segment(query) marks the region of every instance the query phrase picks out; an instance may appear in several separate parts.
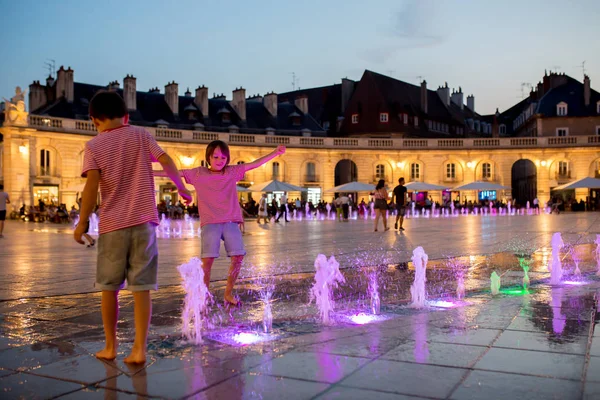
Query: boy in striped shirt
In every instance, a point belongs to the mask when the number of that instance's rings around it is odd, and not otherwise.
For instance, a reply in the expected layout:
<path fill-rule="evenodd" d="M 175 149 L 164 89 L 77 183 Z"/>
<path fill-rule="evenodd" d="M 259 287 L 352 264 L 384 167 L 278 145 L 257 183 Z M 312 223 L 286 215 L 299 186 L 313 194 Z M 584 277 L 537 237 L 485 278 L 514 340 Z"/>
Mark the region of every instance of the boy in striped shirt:
<path fill-rule="evenodd" d="M 128 112 L 124 101 L 116 92 L 100 91 L 90 101 L 89 114 L 99 133 L 86 144 L 82 176 L 88 178 L 83 192 L 80 214 L 80 222 L 74 232 L 74 238 L 78 243 L 83 244 L 82 236 L 85 230 L 85 225 L 95 205 L 99 187 L 102 200 L 100 211 L 97 266 L 95 288 L 102 290 L 101 309 L 106 341 L 105 348 L 95 354 L 98 358 L 113 360 L 117 353 L 116 327 L 118 318 L 118 293 L 127 278 L 128 290 L 133 291 L 134 303 L 135 337 L 132 352 L 124 361 L 128 363 L 144 363 L 146 359 L 147 334 L 151 316 L 151 303 L 150 290 L 157 290 L 158 251 L 155 230 L 159 222 L 155 199 L 154 180 L 151 162 L 159 162 L 167 174 L 175 184 L 186 203 L 191 202 L 191 195 L 182 182 L 179 172 L 173 161 L 160 147 L 148 131 L 142 128 L 128 125 Z"/>

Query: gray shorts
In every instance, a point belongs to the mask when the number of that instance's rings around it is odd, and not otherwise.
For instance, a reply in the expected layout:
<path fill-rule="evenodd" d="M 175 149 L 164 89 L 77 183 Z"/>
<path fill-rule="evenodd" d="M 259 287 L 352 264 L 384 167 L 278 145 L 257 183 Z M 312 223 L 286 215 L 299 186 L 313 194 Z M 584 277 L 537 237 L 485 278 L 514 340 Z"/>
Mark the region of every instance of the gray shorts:
<path fill-rule="evenodd" d="M 228 223 L 207 224 L 202 227 L 201 234 L 201 258 L 218 258 L 220 251 L 220 243 L 223 239 L 226 252 L 228 257 L 237 256 L 246 254 L 244 247 L 241 231 L 237 222 L 232 222 Z"/>
<path fill-rule="evenodd" d="M 152 222 L 139 225 L 99 235 L 98 241 L 98 250 L 96 280 L 95 287 L 100 290 L 111 291 L 123 289 L 125 280 L 127 280 L 127 289 L 131 291 L 157 290 L 158 256 L 158 251 L 155 226 Z"/>

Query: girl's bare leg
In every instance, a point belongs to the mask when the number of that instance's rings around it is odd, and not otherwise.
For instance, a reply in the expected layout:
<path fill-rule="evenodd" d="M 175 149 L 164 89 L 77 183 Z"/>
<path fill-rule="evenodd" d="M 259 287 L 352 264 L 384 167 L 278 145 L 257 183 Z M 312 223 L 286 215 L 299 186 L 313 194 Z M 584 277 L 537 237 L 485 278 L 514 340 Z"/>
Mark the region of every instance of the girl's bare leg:
<path fill-rule="evenodd" d="M 231 256 L 231 263 L 228 276 L 224 297 L 225 302 L 233 305 L 237 305 L 238 301 L 232 294 L 233 288 L 240 272 L 242 263 L 244 256 L 241 255 L 237 256 Z"/>

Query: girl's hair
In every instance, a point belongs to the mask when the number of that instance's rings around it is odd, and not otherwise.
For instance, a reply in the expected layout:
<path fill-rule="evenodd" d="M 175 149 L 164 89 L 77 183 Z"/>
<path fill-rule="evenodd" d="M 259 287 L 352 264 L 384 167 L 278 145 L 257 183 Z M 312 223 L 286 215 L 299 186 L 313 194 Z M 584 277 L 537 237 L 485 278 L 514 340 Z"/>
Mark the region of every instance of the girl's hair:
<path fill-rule="evenodd" d="M 210 160 L 216 148 L 219 148 L 223 154 L 227 156 L 227 166 L 230 161 L 230 151 L 228 145 L 224 142 L 220 140 L 215 140 L 208 144 L 205 154 L 205 160 L 208 166 L 212 164 Z"/>
<path fill-rule="evenodd" d="M 376 185 L 376 190 L 377 190 L 381 189 L 385 187 L 385 180 L 381 179 L 380 181 L 379 179 L 377 186 Z"/>

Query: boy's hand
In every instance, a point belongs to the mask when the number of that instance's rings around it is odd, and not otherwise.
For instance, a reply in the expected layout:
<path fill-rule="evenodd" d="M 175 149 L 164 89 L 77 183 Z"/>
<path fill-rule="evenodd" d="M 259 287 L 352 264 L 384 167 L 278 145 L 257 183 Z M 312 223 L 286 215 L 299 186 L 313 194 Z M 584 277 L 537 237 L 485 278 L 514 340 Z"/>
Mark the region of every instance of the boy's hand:
<path fill-rule="evenodd" d="M 185 188 L 183 189 L 179 189 L 178 191 L 179 195 L 183 198 L 186 205 L 189 205 L 192 201 L 192 196 L 190 191 Z"/>
<path fill-rule="evenodd" d="M 82 240 L 82 236 L 84 232 L 84 225 L 80 224 L 78 224 L 74 232 L 74 239 L 76 242 L 81 244 L 83 245 L 86 243 Z"/>
<path fill-rule="evenodd" d="M 275 152 L 277 155 L 281 155 L 285 154 L 286 148 L 284 145 L 280 145 L 276 148 Z"/>

